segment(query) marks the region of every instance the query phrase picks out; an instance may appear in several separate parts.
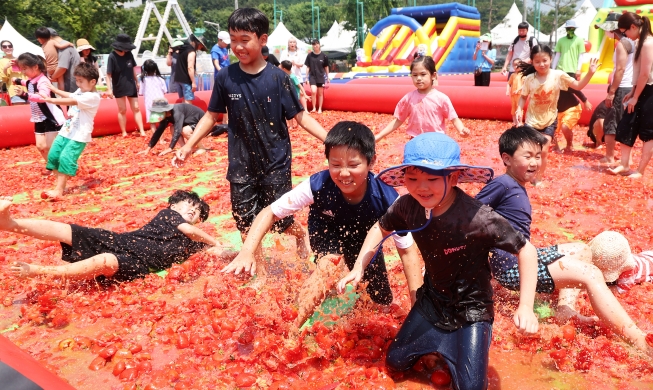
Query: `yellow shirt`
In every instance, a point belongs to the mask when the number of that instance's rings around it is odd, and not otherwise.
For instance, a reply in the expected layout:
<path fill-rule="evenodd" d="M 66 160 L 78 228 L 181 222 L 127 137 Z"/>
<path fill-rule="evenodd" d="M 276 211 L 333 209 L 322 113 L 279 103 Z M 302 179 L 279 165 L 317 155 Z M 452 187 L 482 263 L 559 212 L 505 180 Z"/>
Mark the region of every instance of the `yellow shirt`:
<path fill-rule="evenodd" d="M 16 95 L 12 78 L 17 78 L 26 79 L 26 77 L 20 72 L 13 69 L 11 65 L 7 68 L 6 72 L 4 71 L 6 66 L 11 60 L 7 58 L 2 58 L 0 61 L 0 80 L 6 84 L 8 93 L 11 98 Z M 21 88 L 26 92 L 25 86 Z"/>
<path fill-rule="evenodd" d="M 560 90 L 567 90 L 569 85 L 576 80 L 561 70 L 550 70 L 543 84 L 537 78 L 537 73 L 531 74 L 527 76 L 523 79 L 522 96 L 530 96 L 530 100 L 527 112 L 525 123 L 535 129 L 542 130 L 553 123 L 557 117 L 557 104 L 560 93 Z"/>

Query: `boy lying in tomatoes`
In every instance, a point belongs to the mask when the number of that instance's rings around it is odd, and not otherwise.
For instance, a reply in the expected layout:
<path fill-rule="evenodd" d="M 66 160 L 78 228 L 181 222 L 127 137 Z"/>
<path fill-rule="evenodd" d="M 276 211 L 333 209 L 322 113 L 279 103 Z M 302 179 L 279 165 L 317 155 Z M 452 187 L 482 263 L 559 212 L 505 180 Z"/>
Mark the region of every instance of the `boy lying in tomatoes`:
<path fill-rule="evenodd" d="M 174 263 L 183 262 L 193 254 L 217 243 L 211 236 L 193 225 L 208 218 L 209 206 L 194 192 L 177 190 L 168 200 L 169 207 L 161 211 L 149 222 L 139 230 L 123 233 L 116 233 L 111 231 L 52 221 L 32 219 L 13 219 L 10 214 L 11 198 L 7 197 L 0 198 L 0 230 L 22 234 L 44 240 L 59 241 L 62 248 L 62 259 L 70 264 L 56 266 L 46 266 L 17 262 L 13 263 L 10 268 L 17 277 L 32 277 L 40 275 L 48 275 L 68 280 L 105 279 L 111 279 L 119 282 L 132 280 L 168 268 Z"/>

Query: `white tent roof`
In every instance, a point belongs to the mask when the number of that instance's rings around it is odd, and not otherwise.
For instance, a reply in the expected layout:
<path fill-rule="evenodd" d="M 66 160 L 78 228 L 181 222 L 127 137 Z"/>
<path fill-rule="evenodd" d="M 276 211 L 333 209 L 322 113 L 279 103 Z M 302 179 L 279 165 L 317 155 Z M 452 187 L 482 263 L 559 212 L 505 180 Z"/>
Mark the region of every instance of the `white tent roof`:
<path fill-rule="evenodd" d="M 514 2 L 508 13 L 501 23 L 500 23 L 491 30 L 492 40 L 492 45 L 511 45 L 518 33 L 517 28 L 519 23 L 521 23 L 523 18 L 521 13 Z M 535 36 L 538 42 L 549 42 L 549 36 L 540 32 L 539 35 L 535 34 L 535 30 L 533 26 L 529 24 L 528 36 Z"/>
<path fill-rule="evenodd" d="M 16 57 L 22 54 L 27 52 L 44 57 L 45 57 L 44 53 L 41 47 L 31 42 L 25 38 L 12 27 L 6 19 L 0 31 L 0 40 L 7 40 L 11 42 L 14 46 L 14 50 L 13 55 Z"/>
<path fill-rule="evenodd" d="M 578 8 L 575 15 L 572 19 L 577 23 L 578 27 L 575 32 L 576 35 L 584 40 L 588 40 L 589 31 L 590 27 L 593 27 L 595 17 L 597 13 L 597 9 L 593 5 L 590 0 L 584 0 L 582 4 Z M 564 26 L 564 21 L 561 27 L 556 30 L 558 39 L 567 35 Z"/>
<path fill-rule="evenodd" d="M 321 50 L 328 52 L 342 52 L 347 53 L 351 52 L 356 36 L 356 31 L 351 31 L 345 30 L 344 25 L 347 22 L 339 22 L 335 21 L 325 36 L 321 37 L 320 41 L 321 45 Z"/>
<path fill-rule="evenodd" d="M 287 49 L 288 40 L 292 37 L 297 40 L 297 47 L 299 51 L 306 53 L 311 49 L 311 46 L 296 38 L 285 26 L 283 22 L 279 22 L 275 30 L 268 36 L 268 40 L 267 45 L 271 52 L 277 54 L 281 51 Z"/>

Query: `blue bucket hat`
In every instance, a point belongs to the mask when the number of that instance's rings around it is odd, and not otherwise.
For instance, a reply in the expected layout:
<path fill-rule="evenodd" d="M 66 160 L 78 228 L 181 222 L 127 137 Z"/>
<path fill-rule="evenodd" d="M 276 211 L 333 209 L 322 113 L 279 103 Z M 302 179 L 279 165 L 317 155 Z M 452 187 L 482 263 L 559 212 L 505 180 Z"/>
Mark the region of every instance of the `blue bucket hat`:
<path fill-rule="evenodd" d="M 392 187 L 404 186 L 404 172 L 407 167 L 414 167 L 421 168 L 433 174 L 445 176 L 456 171 L 461 171 L 457 182 L 462 183 L 476 182 L 485 184 L 493 178 L 493 170 L 488 167 L 474 166 L 462 164 L 460 160 L 460 148 L 456 141 L 442 133 L 430 132 L 421 134 L 409 141 L 405 146 L 403 164 L 385 169 L 379 173 L 376 177 Z"/>

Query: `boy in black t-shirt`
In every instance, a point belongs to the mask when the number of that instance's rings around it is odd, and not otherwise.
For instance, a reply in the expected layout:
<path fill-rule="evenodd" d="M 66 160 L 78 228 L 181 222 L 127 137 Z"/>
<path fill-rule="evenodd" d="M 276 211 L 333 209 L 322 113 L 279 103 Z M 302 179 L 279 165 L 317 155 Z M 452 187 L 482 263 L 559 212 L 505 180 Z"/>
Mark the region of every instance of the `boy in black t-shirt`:
<path fill-rule="evenodd" d="M 58 266 L 45 266 L 14 261 L 10 269 L 17 277 L 32 277 L 40 275 L 47 275 L 62 279 L 85 280 L 100 277 L 120 282 L 134 279 L 168 268 L 174 263 L 181 263 L 193 254 L 217 243 L 213 237 L 193 225 L 208 218 L 209 206 L 193 192 L 178 190 L 168 199 L 169 207 L 161 211 L 147 224 L 138 230 L 124 233 L 115 233 L 111 231 L 52 221 L 29 219 L 13 219 L 10 214 L 11 197 L 0 198 L 0 230 L 18 233 L 48 241 L 59 241 L 62 247 L 62 259 L 70 264 Z"/>
<path fill-rule="evenodd" d="M 338 291 L 342 293 L 349 282 L 355 285 L 362 279 L 366 267 L 373 259 L 377 244 L 393 232 L 400 233 L 411 232 L 425 262 L 424 284 L 418 289 L 416 302 L 387 352 L 386 364 L 393 370 L 406 370 L 412 367 L 422 355 L 438 352 L 446 359 L 456 388 L 486 388 L 489 351 L 494 316 L 490 269 L 488 263 L 489 250 L 496 247 L 518 255 L 522 278 L 520 302 L 514 316 L 515 325 L 523 332 L 535 333 L 539 326 L 533 310 L 537 269 L 536 250 L 523 236 L 515 231 L 505 219 L 455 186 L 459 182 L 486 182 L 494 175 L 490 168 L 469 166 L 460 163 L 460 149 L 454 140 L 442 133 L 423 133 L 405 145 L 403 164 L 382 171 L 377 177 L 391 186 L 405 185 L 409 194 L 399 198 L 369 232 L 352 271 L 338 283 Z"/>
<path fill-rule="evenodd" d="M 263 13 L 253 8 L 240 8 L 233 12 L 228 21 L 232 52 L 240 61 L 222 69 L 218 73 L 207 111 L 184 147 L 177 151 L 172 163 L 175 167 L 183 164 L 195 145 L 210 132 L 220 113 L 228 113 L 228 161 L 227 179 L 230 183 L 232 212 L 243 241 L 256 215 L 281 195 L 291 190 L 291 143 L 286 121 L 294 118 L 301 127 L 322 141 L 326 138 L 326 131 L 309 115 L 305 115 L 289 77 L 280 69 L 264 61 L 261 51 L 268 38 L 269 21 Z M 287 231 L 299 238 L 304 239 L 305 231 L 289 217 L 275 223 L 275 231 Z"/>
<path fill-rule="evenodd" d="M 313 108 L 311 112 L 316 112 L 317 107 L 317 113 L 322 113 L 323 95 L 323 87 L 325 83 L 327 84 L 330 82 L 328 76 L 328 69 L 329 65 L 327 56 L 321 52 L 320 41 L 316 39 L 312 41 L 313 51 L 307 55 L 305 62 L 307 69 L 308 80 L 310 85 L 313 98 Z"/>

